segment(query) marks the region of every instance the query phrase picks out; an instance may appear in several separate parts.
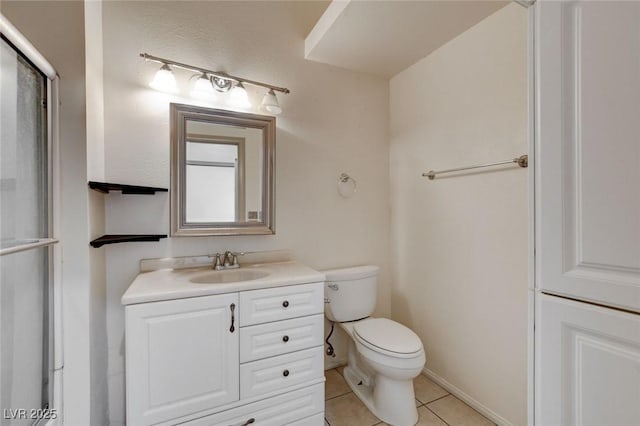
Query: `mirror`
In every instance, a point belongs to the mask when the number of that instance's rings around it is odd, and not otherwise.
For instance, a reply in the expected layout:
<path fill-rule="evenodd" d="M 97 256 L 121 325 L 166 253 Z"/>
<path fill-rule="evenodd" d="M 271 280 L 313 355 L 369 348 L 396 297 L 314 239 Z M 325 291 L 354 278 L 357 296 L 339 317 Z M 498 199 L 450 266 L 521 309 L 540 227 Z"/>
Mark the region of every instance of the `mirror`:
<path fill-rule="evenodd" d="M 172 166 L 171 211 L 172 236 L 243 235 L 274 234 L 274 209 L 275 117 L 171 103 Z"/>

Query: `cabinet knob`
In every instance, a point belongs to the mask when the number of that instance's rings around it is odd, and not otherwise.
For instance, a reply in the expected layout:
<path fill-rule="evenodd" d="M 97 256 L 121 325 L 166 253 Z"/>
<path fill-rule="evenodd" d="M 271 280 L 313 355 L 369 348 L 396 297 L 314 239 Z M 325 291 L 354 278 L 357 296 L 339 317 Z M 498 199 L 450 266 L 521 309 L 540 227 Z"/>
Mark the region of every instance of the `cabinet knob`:
<path fill-rule="evenodd" d="M 284 343 L 285 341 L 285 343 L 289 341 L 289 338 L 286 334 L 285 337 L 284 335 L 282 339 Z"/>
<path fill-rule="evenodd" d="M 289 370 L 284 370 L 283 372 L 283 376 L 286 377 L 289 375 Z"/>
<path fill-rule="evenodd" d="M 282 304 L 283 307 L 286 308 L 289 306 L 289 303 L 286 299 Z"/>

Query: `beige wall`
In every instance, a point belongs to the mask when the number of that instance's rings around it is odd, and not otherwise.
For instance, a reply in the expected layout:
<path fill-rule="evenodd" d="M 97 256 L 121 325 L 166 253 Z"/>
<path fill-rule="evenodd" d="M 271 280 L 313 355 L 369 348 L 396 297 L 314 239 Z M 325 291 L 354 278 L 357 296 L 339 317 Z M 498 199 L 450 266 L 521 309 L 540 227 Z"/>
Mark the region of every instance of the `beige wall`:
<path fill-rule="evenodd" d="M 427 369 L 512 424 L 526 425 L 527 257 L 527 171 L 517 168 L 429 180 L 421 177 L 421 172 L 512 158 L 527 152 L 527 28 L 526 9 L 512 3 L 391 79 L 390 87 L 390 158 L 393 266 L 392 317 L 408 325 L 418 333 L 426 347 Z"/>
<path fill-rule="evenodd" d="M 382 267 L 378 310 L 381 315 L 389 315 L 390 259 L 389 252 L 388 81 L 303 60 L 304 38 L 326 6 L 326 2 L 104 2 L 103 7 L 104 75 L 104 130 L 105 176 L 107 181 L 168 187 L 170 179 L 169 101 L 215 106 L 185 97 L 164 95 L 149 89 L 147 85 L 157 68 L 137 56 L 142 52 L 288 87 L 292 94 L 278 96 L 285 112 L 277 118 L 276 236 L 173 238 L 156 243 L 130 243 L 106 247 L 107 295 L 107 323 L 109 339 L 109 400 L 111 425 L 124 424 L 124 310 L 119 300 L 137 273 L 139 260 L 143 258 L 203 254 L 229 249 L 243 251 L 290 248 L 300 261 L 318 269 L 372 263 Z M 106 226 L 109 233 L 144 232 L 169 233 L 169 198 L 165 193 L 150 197 L 106 195 Z M 337 192 L 337 180 L 341 172 L 347 172 L 358 180 L 358 191 L 352 198 L 342 199 Z M 259 103 L 262 93 L 247 89 L 255 105 Z M 179 73 L 179 84 L 184 84 L 188 75 Z"/>

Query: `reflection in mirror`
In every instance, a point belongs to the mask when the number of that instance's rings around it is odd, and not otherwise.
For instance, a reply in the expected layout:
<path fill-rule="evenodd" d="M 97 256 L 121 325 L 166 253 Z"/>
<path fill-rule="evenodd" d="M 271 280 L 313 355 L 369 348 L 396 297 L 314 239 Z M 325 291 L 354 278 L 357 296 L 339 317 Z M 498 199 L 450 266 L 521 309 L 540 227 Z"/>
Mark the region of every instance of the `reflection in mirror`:
<path fill-rule="evenodd" d="M 221 235 L 273 233 L 273 168 L 275 121 L 272 117 L 172 104 L 173 151 L 172 172 L 172 235 Z"/>

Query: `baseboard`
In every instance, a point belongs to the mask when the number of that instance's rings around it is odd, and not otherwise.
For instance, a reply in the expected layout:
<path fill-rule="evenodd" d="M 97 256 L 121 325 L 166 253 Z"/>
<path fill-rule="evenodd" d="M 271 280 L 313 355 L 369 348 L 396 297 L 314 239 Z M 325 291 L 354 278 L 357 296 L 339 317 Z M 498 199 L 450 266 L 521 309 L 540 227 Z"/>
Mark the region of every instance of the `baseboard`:
<path fill-rule="evenodd" d="M 487 407 L 452 384 L 432 371 L 425 367 L 422 372 L 426 376 L 431 380 L 439 385 L 474 409 L 499 426 L 515 426 L 506 419 Z"/>

